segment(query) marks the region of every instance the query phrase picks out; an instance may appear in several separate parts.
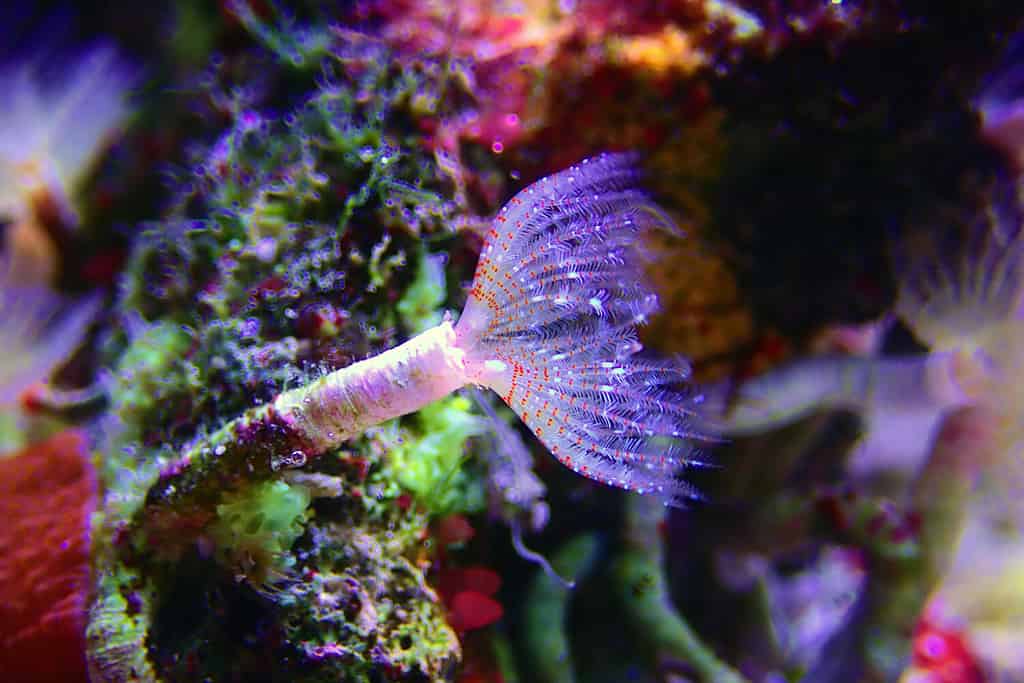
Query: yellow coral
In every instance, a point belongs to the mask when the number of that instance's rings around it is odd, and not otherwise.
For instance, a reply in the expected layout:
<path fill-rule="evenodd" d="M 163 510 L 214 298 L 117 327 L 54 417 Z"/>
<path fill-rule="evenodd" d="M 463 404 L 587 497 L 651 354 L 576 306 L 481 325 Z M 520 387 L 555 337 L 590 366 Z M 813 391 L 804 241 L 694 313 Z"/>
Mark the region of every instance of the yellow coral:
<path fill-rule="evenodd" d="M 626 37 L 615 37 L 610 41 L 611 61 L 619 65 L 632 67 L 645 71 L 656 77 L 691 74 L 705 63 L 705 56 L 694 46 L 691 37 L 675 24 L 669 24 L 656 33 L 646 35 Z"/>
<path fill-rule="evenodd" d="M 693 359 L 702 381 L 730 373 L 729 362 L 738 360 L 737 350 L 751 346 L 754 333 L 753 316 L 742 296 L 735 278 L 719 255 L 693 246 L 693 239 L 682 240 L 663 234 L 647 236 L 647 244 L 657 256 L 648 268 L 648 274 L 662 302 L 662 311 L 644 331 L 644 341 L 663 351 L 680 352 Z M 722 367 L 714 367 L 713 360 L 724 360 Z"/>

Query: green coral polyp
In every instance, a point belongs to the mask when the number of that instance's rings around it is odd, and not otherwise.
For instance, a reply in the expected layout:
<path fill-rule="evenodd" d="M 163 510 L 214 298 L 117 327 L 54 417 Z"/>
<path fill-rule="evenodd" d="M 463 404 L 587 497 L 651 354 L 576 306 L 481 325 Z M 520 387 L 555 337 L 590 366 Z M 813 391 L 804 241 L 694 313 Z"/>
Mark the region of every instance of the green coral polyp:
<path fill-rule="evenodd" d="M 216 507 L 217 516 L 208 528 L 209 535 L 217 544 L 219 557 L 242 569 L 260 584 L 275 570 L 286 570 L 295 564 L 289 552 L 295 541 L 302 535 L 309 517 L 310 493 L 306 487 L 279 480 L 261 482 L 224 496 L 224 501 Z"/>
<path fill-rule="evenodd" d="M 175 388 L 175 384 L 167 376 L 173 373 L 176 365 L 191 343 L 189 335 L 176 325 L 168 323 L 158 323 L 146 330 L 129 348 L 122 358 L 118 370 L 122 381 L 114 394 L 116 401 L 114 408 L 126 422 L 145 423 L 153 417 L 153 413 Z"/>

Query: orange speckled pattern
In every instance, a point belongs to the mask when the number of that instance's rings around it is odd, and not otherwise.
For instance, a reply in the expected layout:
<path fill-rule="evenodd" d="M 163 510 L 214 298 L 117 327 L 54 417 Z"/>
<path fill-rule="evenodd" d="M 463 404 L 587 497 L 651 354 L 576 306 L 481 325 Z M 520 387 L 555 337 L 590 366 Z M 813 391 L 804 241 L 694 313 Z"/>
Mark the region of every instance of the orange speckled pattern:
<path fill-rule="evenodd" d="M 88 459 L 85 435 L 71 429 L 16 453 L 0 457 L 0 596 L 0 680 L 12 682 L 42 681 L 68 683 L 87 680 L 84 652 L 85 604 L 88 581 L 88 521 L 96 503 L 96 482 Z"/>

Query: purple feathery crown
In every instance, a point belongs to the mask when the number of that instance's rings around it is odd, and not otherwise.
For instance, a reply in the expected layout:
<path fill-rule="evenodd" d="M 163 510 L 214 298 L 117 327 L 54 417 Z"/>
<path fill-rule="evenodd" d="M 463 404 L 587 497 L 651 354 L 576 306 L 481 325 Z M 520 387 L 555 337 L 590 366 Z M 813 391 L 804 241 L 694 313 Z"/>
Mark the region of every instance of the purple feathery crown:
<path fill-rule="evenodd" d="M 583 475 L 610 485 L 662 497 L 669 504 L 681 505 L 685 499 L 698 497 L 694 489 L 678 477 L 685 467 L 699 464 L 692 442 L 705 438 L 692 426 L 699 397 L 689 394 L 682 385 L 690 376 L 686 364 L 637 357 L 640 346 L 636 330 L 657 307 L 657 298 L 644 282 L 641 234 L 651 228 L 675 229 L 662 211 L 638 188 L 634 155 L 607 153 L 535 182 L 512 198 L 494 219 L 481 255 L 467 305 L 455 332 L 466 355 L 471 379 L 496 391 L 562 464 Z"/>

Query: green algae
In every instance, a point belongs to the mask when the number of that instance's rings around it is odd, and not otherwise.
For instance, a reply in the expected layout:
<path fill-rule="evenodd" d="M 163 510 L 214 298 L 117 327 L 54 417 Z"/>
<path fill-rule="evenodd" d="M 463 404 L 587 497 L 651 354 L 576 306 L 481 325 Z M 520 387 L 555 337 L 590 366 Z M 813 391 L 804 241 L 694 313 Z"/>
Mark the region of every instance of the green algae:
<path fill-rule="evenodd" d="M 415 278 L 396 305 L 396 309 L 412 333 L 419 333 L 440 323 L 443 317 L 439 310 L 446 297 L 446 285 L 443 261 L 422 249 L 418 257 L 418 265 Z"/>
<path fill-rule="evenodd" d="M 281 480 L 263 482 L 228 494 L 216 508 L 217 515 L 207 531 L 230 566 L 239 568 L 256 584 L 264 583 L 269 573 L 287 571 L 294 562 L 288 551 L 303 532 L 308 518 L 307 510 L 311 501 L 310 493 L 302 485 L 293 485 Z"/>
<path fill-rule="evenodd" d="M 452 396 L 431 404 L 419 411 L 415 419 L 418 424 L 415 438 L 397 440 L 389 455 L 389 462 L 397 481 L 416 496 L 417 500 L 434 514 L 477 511 L 483 507 L 484 497 L 482 482 L 472 476 L 464 466 L 467 455 L 467 439 L 483 433 L 484 427 L 480 418 L 472 414 L 470 401 L 462 396 Z"/>
<path fill-rule="evenodd" d="M 398 675 L 427 680 L 443 680 L 452 675 L 460 655 L 459 642 L 446 622 L 435 593 L 426 583 L 420 570 L 406 556 L 408 535 L 399 531 L 388 534 L 372 522 L 362 525 L 326 524 L 312 532 L 323 539 L 314 553 L 304 557 L 303 564 L 315 568 L 304 583 L 291 589 L 297 596 L 283 614 L 283 624 L 289 640 L 311 661 L 321 663 L 323 680 L 331 680 L 330 674 L 354 681 L 370 681 L 381 667 Z"/>

